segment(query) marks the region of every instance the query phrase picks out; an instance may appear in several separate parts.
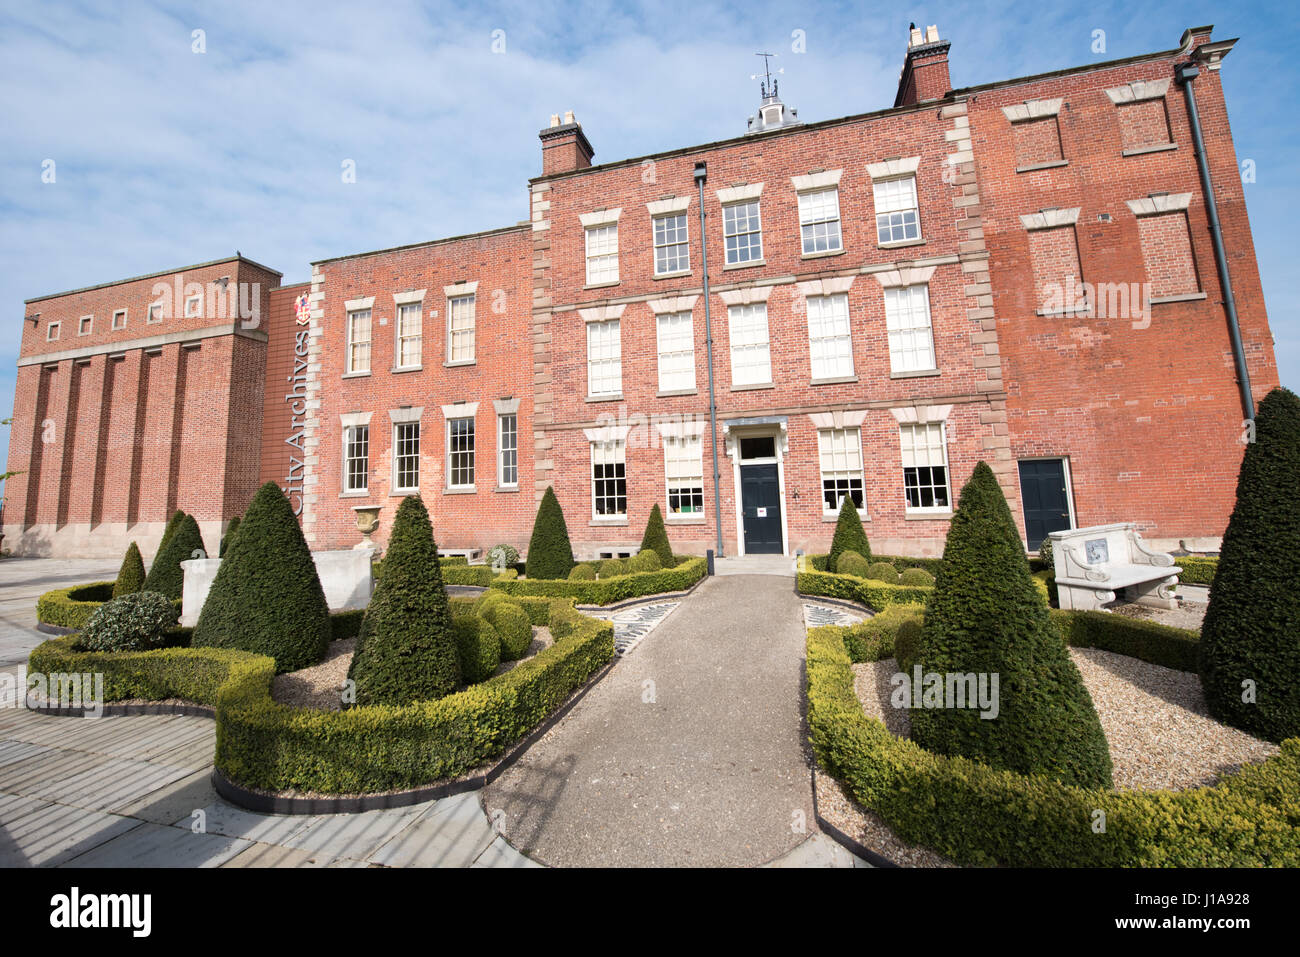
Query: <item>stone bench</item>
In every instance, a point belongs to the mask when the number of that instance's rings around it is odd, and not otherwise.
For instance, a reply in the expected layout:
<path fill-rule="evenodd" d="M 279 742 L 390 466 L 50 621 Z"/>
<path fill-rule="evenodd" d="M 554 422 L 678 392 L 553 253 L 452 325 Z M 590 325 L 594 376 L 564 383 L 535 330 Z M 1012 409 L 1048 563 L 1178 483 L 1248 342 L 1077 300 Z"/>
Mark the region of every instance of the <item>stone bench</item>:
<path fill-rule="evenodd" d="M 1050 533 L 1057 590 L 1061 609 L 1099 610 L 1123 592 L 1126 600 L 1154 607 L 1172 609 L 1178 607 L 1175 589 L 1181 569 L 1171 555 L 1151 550 L 1142 540 L 1134 523 L 1116 523 L 1107 525 L 1059 531 Z"/>
<path fill-rule="evenodd" d="M 476 564 L 482 552 L 481 548 L 473 547 L 468 548 L 440 548 L 437 553 L 439 557 L 453 557 L 464 556 L 468 564 Z"/>
<path fill-rule="evenodd" d="M 372 564 L 374 551 L 368 548 L 312 552 L 312 557 L 330 612 L 365 609 L 373 591 Z M 183 571 L 182 611 L 180 625 L 191 628 L 196 624 L 222 560 L 218 558 L 188 560 L 180 563 Z"/>

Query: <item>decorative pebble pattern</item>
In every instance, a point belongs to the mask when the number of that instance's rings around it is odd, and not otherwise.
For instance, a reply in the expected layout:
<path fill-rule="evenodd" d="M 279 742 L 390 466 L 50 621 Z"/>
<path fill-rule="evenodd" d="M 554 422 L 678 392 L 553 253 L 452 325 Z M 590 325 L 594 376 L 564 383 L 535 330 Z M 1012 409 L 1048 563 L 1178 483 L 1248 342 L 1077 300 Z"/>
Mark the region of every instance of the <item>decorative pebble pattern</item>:
<path fill-rule="evenodd" d="M 803 607 L 806 627 L 812 628 L 830 625 L 846 626 L 862 621 L 866 616 L 843 607 L 808 603 L 804 603 Z"/>
<path fill-rule="evenodd" d="M 674 601 L 635 606 L 615 613 L 607 618 L 614 624 L 616 656 L 623 657 L 632 651 L 641 640 L 666 618 L 669 613 L 681 603 Z"/>

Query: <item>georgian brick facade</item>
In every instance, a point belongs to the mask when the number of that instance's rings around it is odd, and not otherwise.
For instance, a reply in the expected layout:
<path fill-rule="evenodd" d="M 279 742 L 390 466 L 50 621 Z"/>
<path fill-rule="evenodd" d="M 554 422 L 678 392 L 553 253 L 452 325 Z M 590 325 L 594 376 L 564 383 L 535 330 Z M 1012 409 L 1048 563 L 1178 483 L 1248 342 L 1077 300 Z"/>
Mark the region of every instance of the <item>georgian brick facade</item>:
<path fill-rule="evenodd" d="M 186 280 L 260 283 L 261 325 L 165 319 L 157 340 L 139 328 L 156 276 L 28 302 L 19 379 L 5 504 L 5 545 L 25 553 L 116 553 L 133 537 L 149 550 L 172 507 L 197 513 L 213 546 L 219 523 L 240 512 L 259 480 L 281 482 L 316 549 L 355 545 L 357 507 L 379 508 L 382 544 L 401 494 L 419 487 L 444 549 L 526 544 L 538 498 L 554 485 L 579 557 L 635 551 L 652 505 L 663 506 L 675 549 L 697 553 L 714 546 L 720 517 L 724 551 L 824 549 L 841 494 L 858 499 L 873 547 L 882 552 L 939 553 L 956 494 L 980 458 L 992 463 L 1031 547 L 1046 524 L 1136 521 L 1153 540 L 1213 546 L 1227 521 L 1240 457 L 1243 410 L 1177 63 L 1202 65 L 1194 81 L 1255 399 L 1278 381 L 1217 64 L 1230 47 L 1195 27 L 1173 51 L 953 91 L 944 42 L 933 29 L 913 32 L 893 108 L 804 125 L 770 91 L 745 137 L 594 167 L 592 146 L 571 113 L 541 131 L 542 175 L 530 182 L 529 220 L 505 229 L 314 263 L 310 284 L 278 288 L 278 276 L 243 259 L 188 269 Z M 711 444 L 705 304 L 712 329 L 716 446 Z M 126 307 L 127 329 L 108 330 L 113 310 Z M 82 340 L 75 326 L 89 312 L 96 323 Z M 50 321 L 60 322 L 60 340 L 45 341 Z"/>

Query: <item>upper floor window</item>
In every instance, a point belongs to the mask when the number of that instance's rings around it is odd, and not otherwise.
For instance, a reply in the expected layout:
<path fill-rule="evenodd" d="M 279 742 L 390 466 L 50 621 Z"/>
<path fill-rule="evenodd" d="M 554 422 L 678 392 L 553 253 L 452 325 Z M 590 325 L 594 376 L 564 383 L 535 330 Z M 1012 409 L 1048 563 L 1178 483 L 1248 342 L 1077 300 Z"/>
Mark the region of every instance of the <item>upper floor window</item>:
<path fill-rule="evenodd" d="M 802 246 L 804 255 L 838 251 L 842 249 L 842 242 L 838 188 L 833 188 L 798 193 L 798 199 Z"/>
<path fill-rule="evenodd" d="M 368 453 L 369 431 L 368 425 L 357 425 L 344 428 L 344 492 L 368 492 Z"/>
<path fill-rule="evenodd" d="M 950 509 L 945 433 L 944 422 L 901 424 L 900 431 L 906 507 L 908 511 L 945 511 Z"/>
<path fill-rule="evenodd" d="M 590 227 L 585 230 L 586 248 L 586 285 L 601 285 L 617 283 L 619 279 L 618 244 L 618 227 L 616 222 L 598 226 Z"/>
<path fill-rule="evenodd" d="M 733 386 L 771 384 L 772 378 L 767 311 L 766 303 L 729 306 L 728 318 Z"/>
<path fill-rule="evenodd" d="M 811 374 L 813 380 L 849 377 L 853 375 L 853 363 L 851 343 L 848 298 L 846 294 L 841 293 L 827 296 L 811 296 L 807 298 L 808 329 L 810 342 Z"/>
<path fill-rule="evenodd" d="M 408 368 L 421 366 L 422 360 L 422 304 L 418 302 L 397 304 L 396 327 L 397 347 L 396 368 Z"/>
<path fill-rule="evenodd" d="M 368 308 L 349 312 L 347 318 L 347 343 L 346 372 L 351 373 L 370 372 L 371 365 L 372 311 Z"/>
<path fill-rule="evenodd" d="M 687 213 L 681 212 L 653 217 L 653 237 L 655 261 L 655 276 L 689 271 L 689 243 Z"/>
<path fill-rule="evenodd" d="M 886 319 L 890 352 L 891 372 L 896 373 L 927 371 L 936 369 L 928 289 L 928 283 L 904 287 L 888 288 L 884 290 Z"/>
<path fill-rule="evenodd" d="M 593 397 L 616 395 L 622 392 L 622 379 L 620 325 L 620 319 L 610 319 L 602 321 L 586 322 L 588 358 L 588 394 Z"/>
<path fill-rule="evenodd" d="M 884 245 L 921 239 L 915 174 L 901 177 L 873 181 L 873 191 L 879 244 Z"/>
<path fill-rule="evenodd" d="M 476 295 L 450 298 L 448 308 L 448 361 L 454 363 L 463 362 L 467 363 L 475 361 Z"/>
<path fill-rule="evenodd" d="M 88 315 L 80 317 L 78 328 L 78 335 L 83 336 L 91 334 L 93 329 L 93 315 Z"/>
<path fill-rule="evenodd" d="M 202 295 L 196 295 L 185 298 L 184 309 L 184 316 L 188 318 L 191 317 L 200 317 L 202 310 Z"/>
<path fill-rule="evenodd" d="M 661 314 L 657 316 L 658 384 L 659 391 L 666 392 L 690 391 L 696 388 L 693 327 L 693 317 L 690 311 Z"/>
<path fill-rule="evenodd" d="M 160 304 L 154 304 L 149 306 L 146 321 L 150 324 L 160 323 L 163 319 L 163 306 Z"/>
<path fill-rule="evenodd" d="M 60 338 L 61 323 L 58 321 L 51 321 L 47 327 L 47 341 L 56 341 Z"/>
<path fill-rule="evenodd" d="M 725 264 L 730 265 L 757 262 L 763 258 L 759 199 L 745 201 L 728 204 L 723 207 L 723 217 L 725 252 Z"/>
<path fill-rule="evenodd" d="M 1166 77 L 1157 80 L 1137 81 L 1104 91 L 1117 109 L 1123 155 L 1136 155 L 1176 148 L 1172 138 L 1166 102 L 1166 96 L 1171 80 Z"/>
<path fill-rule="evenodd" d="M 112 317 L 111 330 L 119 330 L 126 327 L 127 319 L 127 309 L 121 309 L 114 312 Z"/>
<path fill-rule="evenodd" d="M 420 422 L 416 421 L 394 423 L 393 470 L 394 468 L 393 487 L 394 492 L 414 492 L 419 490 L 420 454 Z"/>

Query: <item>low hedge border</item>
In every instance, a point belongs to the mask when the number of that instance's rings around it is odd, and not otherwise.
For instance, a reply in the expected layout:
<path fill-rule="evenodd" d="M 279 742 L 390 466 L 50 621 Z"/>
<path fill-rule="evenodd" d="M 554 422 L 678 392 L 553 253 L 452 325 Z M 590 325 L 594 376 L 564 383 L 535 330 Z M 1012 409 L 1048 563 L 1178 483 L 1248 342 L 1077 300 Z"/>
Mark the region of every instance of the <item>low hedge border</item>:
<path fill-rule="evenodd" d="M 805 556 L 800 561 L 796 579 L 796 591 L 803 597 L 824 597 L 858 603 L 878 611 L 892 604 L 905 603 L 925 603 L 933 591 L 933 587 L 896 585 L 873 580 L 815 570 L 815 564 L 811 556 Z"/>
<path fill-rule="evenodd" d="M 645 596 L 686 591 L 707 575 L 707 562 L 703 557 L 679 557 L 679 563 L 673 569 L 622 575 L 594 581 L 570 581 L 566 579 L 496 579 L 490 587 L 513 596 L 524 596 L 573 599 L 577 604 L 596 606 L 608 606 L 627 599 Z"/>
<path fill-rule="evenodd" d="M 1196 673 L 1199 636 L 1196 632 L 1145 620 L 1133 619 L 1105 611 L 1076 611 L 1053 609 L 1049 612 L 1067 644 L 1076 647 L 1090 647 L 1117 653 L 1176 670 Z"/>
<path fill-rule="evenodd" d="M 373 793 L 445 786 L 506 752 L 615 658 L 612 624 L 580 615 L 577 627 L 546 649 L 507 672 L 445 698 L 398 707 L 356 707 L 337 713 L 278 705 L 269 695 L 275 662 L 267 657 L 231 650 L 178 648 L 147 652 L 95 653 L 75 651 L 73 636 L 48 640 L 31 653 L 29 668 L 45 673 L 104 674 L 104 701 L 177 699 L 214 708 L 217 730 L 216 768 L 227 782 L 245 792 L 284 802 L 302 801 L 292 791 L 393 799 Z M 532 621 L 541 616 L 536 602 L 522 602 Z"/>
<path fill-rule="evenodd" d="M 93 614 L 104 603 L 111 599 L 114 581 L 81 584 L 46 592 L 38 598 L 36 606 L 38 622 L 58 628 L 76 630 L 83 629 Z"/>
<path fill-rule="evenodd" d="M 1300 857 L 1300 738 L 1283 741 L 1281 753 L 1258 765 L 1249 765 L 1214 785 L 1180 792 L 1095 791 L 1068 787 L 1046 778 L 993 769 L 968 759 L 939 756 L 892 735 L 881 722 L 866 715 L 854 692 L 852 663 L 842 637 L 831 627 L 808 631 L 806 671 L 809 731 L 819 765 L 842 783 L 858 803 L 880 815 L 903 841 L 928 846 L 956 863 L 983 866 L 1298 866 Z M 1093 832 L 1096 811 L 1104 813 L 1105 831 Z"/>
<path fill-rule="evenodd" d="M 1207 586 L 1211 585 L 1218 566 L 1218 557 L 1176 556 L 1173 562 L 1182 568 L 1179 577 L 1180 584 Z"/>

